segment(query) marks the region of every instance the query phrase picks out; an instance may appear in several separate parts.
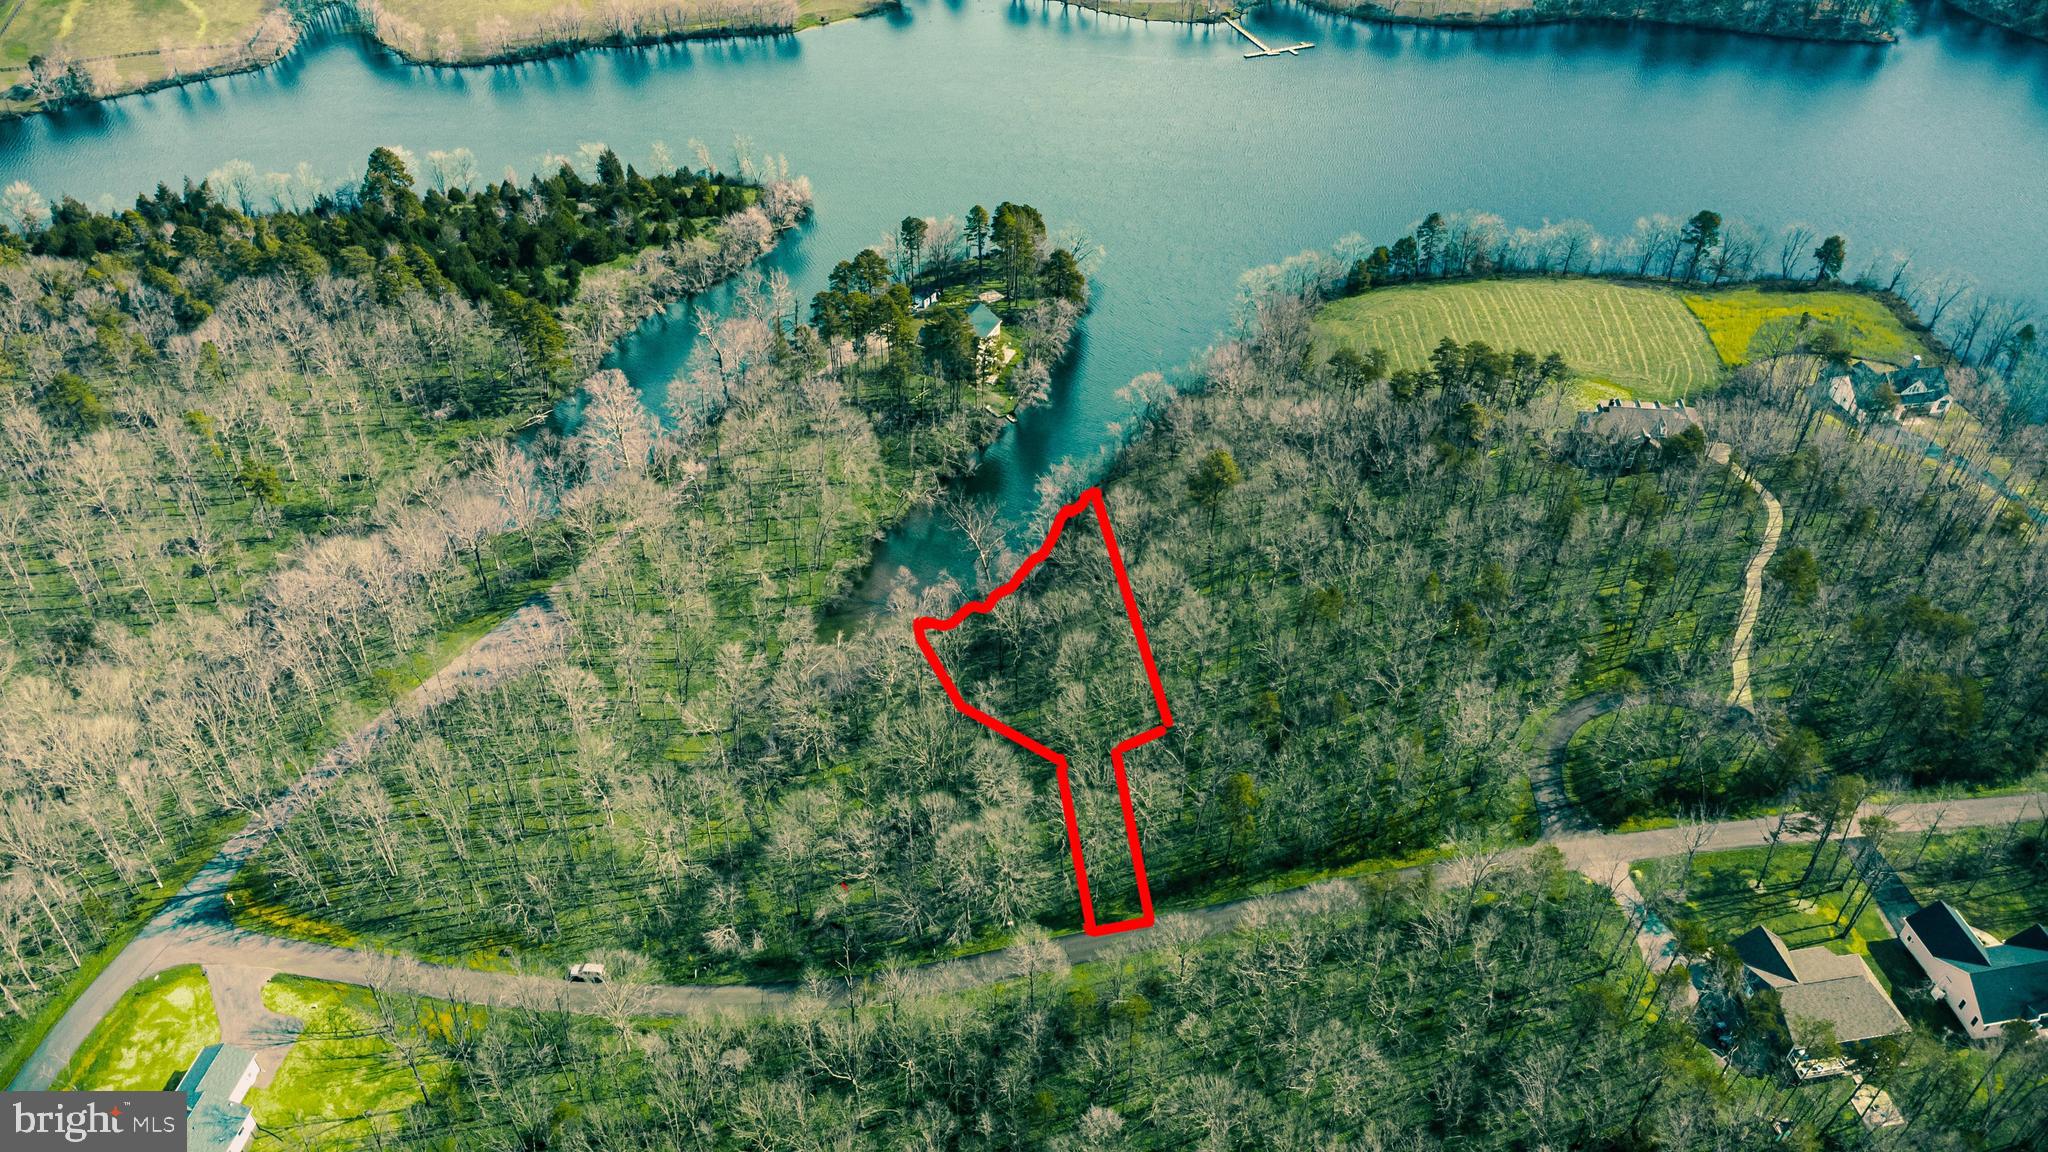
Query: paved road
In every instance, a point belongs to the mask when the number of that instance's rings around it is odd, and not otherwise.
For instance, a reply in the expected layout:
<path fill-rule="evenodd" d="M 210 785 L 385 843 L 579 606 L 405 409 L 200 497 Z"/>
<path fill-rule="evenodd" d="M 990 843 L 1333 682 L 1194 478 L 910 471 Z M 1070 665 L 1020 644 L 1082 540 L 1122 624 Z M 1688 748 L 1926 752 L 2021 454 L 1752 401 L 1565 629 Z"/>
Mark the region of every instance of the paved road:
<path fill-rule="evenodd" d="M 495 1006 L 561 1010 L 595 1016 L 676 1016 L 715 1013 L 755 1014 L 783 1010 L 797 1001 L 798 989 L 784 985 L 573 985 L 553 977 L 458 969 L 378 954 L 265 936 L 213 920 L 180 922 L 139 939 L 79 1003 L 48 1040 L 13 1086 L 18 1089 L 46 1086 L 105 1010 L 134 982 L 176 964 L 196 963 L 242 973 L 245 982 L 279 972 Z M 1311 909 L 1341 897 L 1350 882 L 1339 881 L 1166 915 L 1153 930 L 1102 937 L 1066 936 L 1051 941 L 1068 964 L 1100 959 L 1118 949 L 1156 947 L 1172 936 L 1199 937 L 1223 933 L 1241 925 Z M 1684 853 L 1694 832 L 1677 828 L 1624 834 L 1576 834 L 1495 854 L 1496 864 L 1519 862 L 1553 846 L 1571 868 L 1617 890 L 1624 908 L 1640 915 L 1641 896 L 1631 896 L 1628 866 L 1632 861 Z M 2048 812 L 2048 792 L 2013 796 L 1901 805 L 1887 813 L 1901 831 L 1925 829 L 1938 817 L 1942 828 L 2002 824 Z M 929 988 L 966 987 L 1022 973 L 1026 951 L 1014 947 L 916 970 L 921 984 Z M 1709 826 L 1697 850 L 1715 851 L 1764 845 L 1776 819 L 1723 821 Z M 1652 917 L 1640 935 L 1646 958 L 1659 970 L 1671 965 L 1675 945 Z M 1460 882 L 1467 859 L 1435 866 L 1452 883 Z M 1811 839 L 1811 834 L 1785 837 L 1786 844 Z"/>
<path fill-rule="evenodd" d="M 224 898 L 235 873 L 275 834 L 402 721 L 398 709 L 386 709 L 311 766 L 285 790 L 256 813 L 99 975 L 49 1032 L 9 1086 L 15 1090 L 43 1089 L 58 1075 L 101 1018 L 133 984 L 169 967 L 187 963 L 251 966 L 240 961 L 258 949 L 250 942 L 224 947 L 229 929 Z M 562 621 L 545 596 L 514 613 L 415 689 L 402 705 L 408 714 L 528 669 L 561 641 Z"/>
<path fill-rule="evenodd" d="M 1641 700 L 1618 692 L 1593 694 L 1578 699 L 1559 711 L 1546 726 L 1536 748 L 1531 767 L 1531 787 L 1542 839 L 1553 839 L 1566 834 L 1593 831 L 1593 825 L 1571 801 L 1564 784 L 1563 773 L 1567 747 L 1578 730 L 1595 717 Z"/>
<path fill-rule="evenodd" d="M 2023 819 L 2038 818 L 2048 811 L 2048 793 L 2027 793 L 2015 795 L 1907 803 L 1887 808 L 1866 804 L 1858 817 L 1884 812 L 1898 831 L 1927 830 L 1938 818 L 1941 829 L 2004 824 Z M 1589 834 L 1561 837 L 1552 841 L 1572 868 L 1593 877 L 1612 864 L 1681 854 L 1688 850 L 1692 830 L 1684 826 L 1623 834 Z M 1778 817 L 1713 822 L 1697 848 L 1702 853 L 1765 845 Z M 1784 836 L 1783 844 L 1812 840 L 1813 834 Z"/>
<path fill-rule="evenodd" d="M 1777 549 L 1782 532 L 1783 516 L 1779 501 L 1756 478 L 1741 467 L 1730 462 L 1730 448 L 1724 442 L 1709 445 L 1708 456 L 1717 462 L 1728 464 L 1734 474 L 1755 491 L 1766 505 L 1767 520 L 1760 546 L 1746 569 L 1744 598 L 1738 617 L 1732 644 L 1732 688 L 1728 704 L 1753 712 L 1750 669 L 1753 631 L 1762 600 L 1765 570 Z"/>

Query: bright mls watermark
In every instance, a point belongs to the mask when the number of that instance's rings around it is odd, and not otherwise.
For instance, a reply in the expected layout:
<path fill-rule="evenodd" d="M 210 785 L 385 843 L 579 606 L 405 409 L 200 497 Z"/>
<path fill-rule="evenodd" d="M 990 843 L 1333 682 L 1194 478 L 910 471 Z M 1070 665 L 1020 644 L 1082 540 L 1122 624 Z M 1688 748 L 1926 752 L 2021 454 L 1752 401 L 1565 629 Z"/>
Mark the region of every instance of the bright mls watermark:
<path fill-rule="evenodd" d="M 185 1152 L 186 1099 L 181 1092 L 0 1092 L 0 1146 L 11 1152 L 50 1152 L 79 1149 L 89 1152 Z"/>

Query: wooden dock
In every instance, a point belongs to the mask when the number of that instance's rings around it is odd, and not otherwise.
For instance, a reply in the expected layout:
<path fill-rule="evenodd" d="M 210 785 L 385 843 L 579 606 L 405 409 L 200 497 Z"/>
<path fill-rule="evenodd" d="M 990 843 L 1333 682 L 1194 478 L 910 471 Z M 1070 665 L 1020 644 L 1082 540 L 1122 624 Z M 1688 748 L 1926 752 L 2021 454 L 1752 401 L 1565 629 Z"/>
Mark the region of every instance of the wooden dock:
<path fill-rule="evenodd" d="M 1253 34 L 1234 17 L 1224 16 L 1225 22 L 1255 46 L 1255 51 L 1244 53 L 1244 58 L 1248 59 L 1277 56 L 1282 54 L 1297 55 L 1302 50 L 1314 47 L 1313 42 L 1300 42 L 1292 45 L 1278 46 L 1270 46 Z"/>

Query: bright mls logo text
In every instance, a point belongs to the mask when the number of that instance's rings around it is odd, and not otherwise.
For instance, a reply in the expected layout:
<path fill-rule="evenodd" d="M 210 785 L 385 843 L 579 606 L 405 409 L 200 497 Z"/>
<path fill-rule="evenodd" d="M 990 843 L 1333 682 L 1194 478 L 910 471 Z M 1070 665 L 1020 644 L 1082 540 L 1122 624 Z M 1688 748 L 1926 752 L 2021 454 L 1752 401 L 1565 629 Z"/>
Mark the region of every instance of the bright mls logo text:
<path fill-rule="evenodd" d="M 6 1093 L 10 1138 L 6 1146 L 26 1152 L 69 1145 L 123 1152 L 153 1152 L 158 1149 L 183 1149 L 184 1097 L 177 1092 L 63 1092 Z"/>

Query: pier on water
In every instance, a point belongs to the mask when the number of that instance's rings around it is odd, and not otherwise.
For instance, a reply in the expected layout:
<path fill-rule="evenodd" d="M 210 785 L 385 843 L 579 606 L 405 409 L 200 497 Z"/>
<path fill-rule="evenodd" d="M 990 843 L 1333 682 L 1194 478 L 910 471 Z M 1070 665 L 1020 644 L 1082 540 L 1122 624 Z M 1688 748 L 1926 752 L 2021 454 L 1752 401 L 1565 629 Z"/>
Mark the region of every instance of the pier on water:
<path fill-rule="evenodd" d="M 1233 16 L 1225 16 L 1224 21 L 1254 46 L 1256 50 L 1244 53 L 1246 59 L 1277 56 L 1282 54 L 1297 55 L 1302 50 L 1314 47 L 1313 42 L 1299 42 L 1291 45 L 1271 46 L 1252 33 Z"/>

